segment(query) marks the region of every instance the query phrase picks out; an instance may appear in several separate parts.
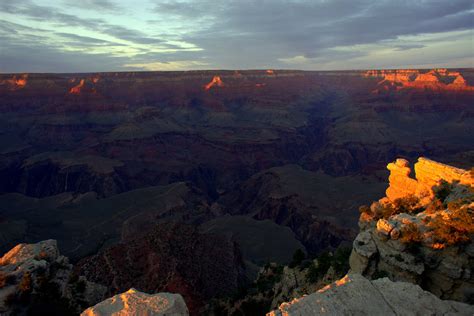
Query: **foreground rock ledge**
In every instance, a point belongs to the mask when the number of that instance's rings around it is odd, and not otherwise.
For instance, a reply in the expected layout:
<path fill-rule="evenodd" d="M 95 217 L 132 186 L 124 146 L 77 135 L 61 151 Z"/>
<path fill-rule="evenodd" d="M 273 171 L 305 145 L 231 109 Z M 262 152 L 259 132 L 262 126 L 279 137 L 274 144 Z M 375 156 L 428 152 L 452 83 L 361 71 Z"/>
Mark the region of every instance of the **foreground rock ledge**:
<path fill-rule="evenodd" d="M 84 311 L 80 316 L 119 316 L 126 315 L 131 316 L 135 315 L 146 316 L 185 316 L 190 315 L 181 294 L 164 293 L 150 294 L 142 293 L 132 288 L 126 292 L 116 295 Z"/>
<path fill-rule="evenodd" d="M 417 285 L 404 282 L 393 282 L 386 278 L 371 281 L 358 274 L 348 274 L 342 279 L 310 295 L 280 305 L 279 309 L 268 313 L 267 316 L 281 316 L 330 315 L 444 315 L 474 315 L 474 306 L 458 302 L 441 300 L 429 292 L 423 290 Z"/>

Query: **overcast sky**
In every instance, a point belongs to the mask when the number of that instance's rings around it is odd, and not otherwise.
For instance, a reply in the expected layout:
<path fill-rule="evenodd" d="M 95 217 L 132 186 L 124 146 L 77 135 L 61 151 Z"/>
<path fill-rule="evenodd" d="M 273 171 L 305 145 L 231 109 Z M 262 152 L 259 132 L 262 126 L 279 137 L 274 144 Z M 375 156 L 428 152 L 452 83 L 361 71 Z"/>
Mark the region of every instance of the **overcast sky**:
<path fill-rule="evenodd" d="M 161 1 L 157 0 L 0 0 L 0 72 L 85 72 L 141 70 L 242 69 L 286 68 L 312 70 L 429 67 L 474 67 L 474 9 L 472 0 L 301 0 L 295 1 L 273 0 L 202 0 Z"/>

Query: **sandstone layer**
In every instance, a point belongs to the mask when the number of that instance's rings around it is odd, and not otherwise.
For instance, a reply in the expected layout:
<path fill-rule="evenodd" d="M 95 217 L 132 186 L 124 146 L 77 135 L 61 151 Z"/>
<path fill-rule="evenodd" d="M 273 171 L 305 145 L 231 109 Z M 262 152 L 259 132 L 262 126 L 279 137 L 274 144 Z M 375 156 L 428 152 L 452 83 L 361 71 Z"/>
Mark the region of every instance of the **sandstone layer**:
<path fill-rule="evenodd" d="M 394 162 L 388 164 L 387 168 L 390 172 L 389 183 L 389 187 L 386 192 L 387 198 L 391 201 L 413 195 L 426 199 L 428 203 L 432 198 L 434 194 L 434 189 L 444 181 L 450 183 L 457 182 L 462 185 L 474 187 L 474 177 L 472 173 L 466 170 L 439 163 L 429 159 L 420 157 L 414 167 L 416 178 L 411 178 L 411 169 L 407 160 L 403 159 L 398 159 Z"/>
<path fill-rule="evenodd" d="M 426 72 L 414 69 L 402 69 L 398 70 L 373 70 L 367 71 L 363 76 L 368 77 L 383 78 L 378 84 L 386 89 L 389 87 L 393 87 L 398 90 L 406 88 L 417 89 L 443 90 L 460 91 L 474 91 L 474 87 L 467 84 L 465 79 L 458 71 L 450 71 L 446 69 L 433 69 Z M 381 92 L 378 88 L 375 92 Z"/>

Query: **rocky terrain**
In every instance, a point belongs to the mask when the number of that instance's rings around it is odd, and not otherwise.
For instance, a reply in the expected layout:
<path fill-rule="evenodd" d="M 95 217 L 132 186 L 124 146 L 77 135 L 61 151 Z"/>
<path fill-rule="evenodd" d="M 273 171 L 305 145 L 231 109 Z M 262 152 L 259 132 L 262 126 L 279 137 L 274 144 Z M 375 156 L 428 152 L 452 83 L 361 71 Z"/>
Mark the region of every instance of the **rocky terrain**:
<path fill-rule="evenodd" d="M 161 293 L 150 295 L 138 291 L 133 288 L 125 292 L 110 298 L 88 309 L 81 313 L 81 316 L 94 316 L 121 315 L 136 315 L 159 316 L 185 316 L 190 315 L 184 301 L 180 294 Z"/>
<path fill-rule="evenodd" d="M 278 309 L 267 314 L 267 316 L 281 316 L 286 315 L 290 316 L 303 315 L 407 315 L 471 315 L 474 311 L 474 306 L 452 301 L 444 301 L 427 291 L 423 291 L 419 286 L 405 282 L 393 282 L 387 278 L 383 278 L 371 281 L 358 274 L 350 274 L 332 284 L 312 294 L 281 305 Z"/>
<path fill-rule="evenodd" d="M 390 170 L 389 186 L 384 197 L 370 206 L 362 206 L 359 224 L 361 230 L 354 241 L 349 261 L 350 265 L 350 274 L 330 285 L 316 291 L 296 294 L 294 300 L 284 303 L 268 315 L 320 315 L 362 314 L 415 315 L 422 314 L 443 315 L 447 314 L 460 315 L 471 315 L 474 311 L 472 270 L 474 257 L 472 252 L 474 231 L 474 172 L 443 164 L 424 158 L 419 158 L 414 167 L 416 176 L 412 178 L 410 165 L 406 159 L 398 159 L 386 167 Z"/>
<path fill-rule="evenodd" d="M 441 164 L 421 157 L 415 165 L 416 179 L 409 177 L 411 171 L 407 161 L 402 159 L 388 165 L 391 175 L 386 197 L 368 207 L 363 207 L 360 221 L 361 231 L 355 240 L 351 261 L 351 267 L 353 271 L 369 276 L 385 274 L 395 280 L 406 281 L 419 284 L 425 289 L 444 299 L 452 299 L 465 302 L 474 303 L 474 281 L 472 270 L 474 260 L 473 245 L 474 221 L 474 176 L 472 172 Z"/>
<path fill-rule="evenodd" d="M 245 267 L 238 249 L 234 242 L 216 235 L 204 234 L 199 233 L 195 227 L 176 223 L 167 223 L 156 226 L 150 233 L 126 242 L 115 245 L 93 256 L 81 260 L 76 267 L 78 274 L 86 276 L 88 280 L 107 285 L 110 294 L 120 293 L 132 287 L 147 293 L 170 292 L 182 294 L 191 313 L 196 314 L 205 303 L 212 298 L 231 294 L 246 284 Z"/>
<path fill-rule="evenodd" d="M 115 295 L 133 287 L 148 293 L 180 289 L 191 313 L 203 308 L 203 302 L 239 290 L 241 283 L 254 284 L 258 277 L 274 273 L 265 268 L 271 261 L 279 267 L 291 264 L 298 249 L 306 256 L 305 265 L 318 266 L 313 260 L 351 244 L 358 234 L 358 207 L 379 198 L 386 188 L 386 162 L 401 157 L 408 159 L 426 156 L 446 164 L 468 169 L 474 162 L 473 125 L 474 71 L 470 69 L 428 69 L 420 70 L 341 71 L 315 72 L 280 70 L 54 74 L 0 74 L 0 255 L 21 243 L 36 243 L 42 240 L 56 239 L 59 250 L 87 277 L 109 287 L 107 295 Z M 430 227 L 419 222 L 429 217 L 452 217 L 460 214 L 455 202 L 465 195 L 466 184 L 453 169 L 445 169 L 442 175 L 451 185 L 439 188 L 450 193 L 434 205 L 431 201 L 438 195 L 427 186 L 438 185 L 429 170 L 437 165 L 423 159 L 418 163 L 417 180 L 411 178 L 404 163 L 392 165 L 387 198 L 362 213 L 364 226 L 357 240 L 368 234 L 376 235 L 371 227 L 386 226 L 390 236 L 380 236 L 388 246 L 400 230 L 396 247 L 414 248 L 401 243 L 403 232 L 399 229 L 411 220 L 429 235 Z M 414 281 L 442 298 L 457 299 L 466 295 L 463 281 L 472 281 L 466 271 L 471 259 L 456 255 L 457 263 L 439 262 L 426 252 L 424 272 L 398 279 Z M 315 286 L 305 281 L 309 266 L 297 266 L 281 274 L 287 284 L 293 275 L 297 284 L 288 287 L 276 280 L 264 296 L 266 311 L 283 301 L 314 290 Z M 424 211 L 378 218 L 373 212 L 388 205 L 406 207 L 395 200 L 417 195 L 416 208 Z M 419 244 L 432 243 L 431 250 L 449 253 L 471 252 L 458 233 L 455 245 L 428 236 Z M 396 272 L 384 267 L 377 250 L 368 259 L 352 257 L 363 267 L 361 273 L 367 276 Z M 197 276 L 202 266 L 211 271 L 216 263 L 225 267 L 206 281 Z M 137 269 L 129 264 L 122 270 L 120 253 L 136 259 L 141 268 Z M 154 274 L 169 278 L 165 283 L 149 284 L 146 279 Z M 430 285 L 429 273 L 444 275 L 442 284 Z M 193 275 L 182 281 L 184 268 L 177 261 L 186 262 Z M 236 302 L 255 299 L 253 295 L 238 295 Z M 319 271 L 316 282 L 319 287 L 327 271 Z M 196 255 L 200 259 L 188 260 L 186 252 Z M 206 261 L 212 254 L 218 257 L 215 263 Z M 132 284 L 131 270 L 140 284 Z M 228 255 L 224 258 L 215 254 L 217 250 Z M 342 276 L 340 271 L 325 281 Z M 172 262 L 154 267 L 155 262 Z M 446 266 L 442 273 L 435 266 Z M 363 253 L 362 246 L 353 251 Z"/>
<path fill-rule="evenodd" d="M 77 315 L 87 307 L 100 301 L 104 298 L 107 291 L 106 287 L 89 281 L 85 278 L 74 273 L 72 264 L 70 264 L 67 258 L 59 254 L 56 240 L 47 240 L 34 244 L 19 244 L 0 258 L 0 315 Z"/>

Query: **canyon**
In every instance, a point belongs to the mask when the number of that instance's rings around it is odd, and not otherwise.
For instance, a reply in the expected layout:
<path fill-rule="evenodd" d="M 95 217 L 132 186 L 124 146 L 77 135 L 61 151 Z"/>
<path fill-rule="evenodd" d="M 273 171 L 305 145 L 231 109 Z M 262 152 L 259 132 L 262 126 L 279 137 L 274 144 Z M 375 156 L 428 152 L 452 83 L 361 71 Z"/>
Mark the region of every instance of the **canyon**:
<path fill-rule="evenodd" d="M 474 221 L 474 173 L 421 157 L 415 165 L 416 178 L 410 178 L 411 169 L 407 160 L 399 158 L 386 167 L 390 170 L 389 185 L 386 195 L 371 205 L 360 207 L 359 231 L 348 258 L 343 251 L 320 255 L 314 259 L 308 258 L 301 252 L 287 267 L 272 263 L 262 268 L 252 286 L 245 292 L 230 296 L 216 295 L 216 291 L 235 291 L 238 286 L 243 286 L 245 268 L 236 243 L 198 231 L 195 227 L 176 223 L 157 226 L 152 232 L 112 247 L 73 266 L 59 252 L 56 241 L 48 240 L 33 244 L 19 244 L 0 258 L 0 310 L 8 315 L 47 308 L 52 303 L 65 315 L 87 307 L 80 315 L 169 315 L 184 316 L 204 313 L 210 315 L 265 314 L 269 316 L 288 315 L 335 315 L 360 313 L 364 314 L 413 315 L 423 314 L 442 315 L 470 315 L 474 312 L 472 264 L 474 259 L 473 245 Z M 116 295 L 102 301 L 105 296 Z"/>
<path fill-rule="evenodd" d="M 384 242 L 411 218 L 399 217 L 375 220 L 370 212 L 359 214 L 358 207 L 386 195 L 378 204 L 383 205 L 412 195 L 417 196 L 420 207 L 428 206 L 437 193 L 431 189 L 442 179 L 460 184 L 454 191 L 461 196 L 470 180 L 469 170 L 474 164 L 474 110 L 474 69 L 452 69 L 344 71 L 313 72 L 274 69 L 270 70 L 51 74 L 0 74 L 0 255 L 21 243 L 33 244 L 50 239 L 57 239 L 57 248 L 74 266 L 70 274 L 83 276 L 89 283 L 106 285 L 102 299 L 133 289 L 150 294 L 169 291 L 181 293 L 191 314 L 198 314 L 209 301 L 221 299 L 253 282 L 263 267 L 272 262 L 282 266 L 290 264 L 294 253 L 300 250 L 309 258 L 353 244 L 354 239 L 371 244 L 373 231 L 386 226 L 389 232 L 380 238 Z M 364 257 L 363 245 L 354 248 L 353 261 L 359 264 L 358 274 L 369 277 L 382 271 L 395 273 L 396 268 L 385 268 L 393 261 L 373 261 L 394 242 Z M 461 296 L 459 278 L 449 276 L 446 282 L 428 289 L 442 298 L 457 299 Z M 434 240 L 430 251 L 454 251 Z M 419 284 L 426 290 L 418 275 L 398 279 Z M 415 179 L 409 161 L 425 156 L 415 164 Z M 166 282 L 147 283 L 153 274 Z M 436 280 L 442 273 L 428 268 Z"/>

